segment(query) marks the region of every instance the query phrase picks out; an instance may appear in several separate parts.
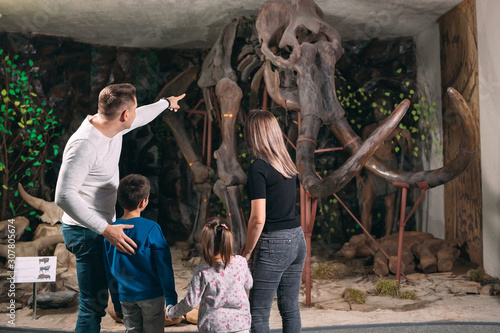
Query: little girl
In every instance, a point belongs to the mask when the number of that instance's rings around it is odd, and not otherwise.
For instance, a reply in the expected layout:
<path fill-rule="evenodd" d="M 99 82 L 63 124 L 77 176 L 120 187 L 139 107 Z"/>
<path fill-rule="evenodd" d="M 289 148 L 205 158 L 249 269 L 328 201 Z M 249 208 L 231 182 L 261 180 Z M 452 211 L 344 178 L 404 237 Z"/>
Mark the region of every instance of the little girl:
<path fill-rule="evenodd" d="M 232 242 L 234 237 L 222 218 L 216 217 L 208 221 L 202 230 L 202 254 L 205 262 L 195 268 L 191 282 L 186 297 L 175 306 L 169 305 L 166 312 L 167 317 L 173 319 L 180 317 L 193 309 L 200 303 L 198 315 L 198 331 L 203 332 L 248 332 L 251 324 L 250 306 L 246 292 L 251 289 L 253 282 L 246 259 L 238 255 L 233 256 Z"/>

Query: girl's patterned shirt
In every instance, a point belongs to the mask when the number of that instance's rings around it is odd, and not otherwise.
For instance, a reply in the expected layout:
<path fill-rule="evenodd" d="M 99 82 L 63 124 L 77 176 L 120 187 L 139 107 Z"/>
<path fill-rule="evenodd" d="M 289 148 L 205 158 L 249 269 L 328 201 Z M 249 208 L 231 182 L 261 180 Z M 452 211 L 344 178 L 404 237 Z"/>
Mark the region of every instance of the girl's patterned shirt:
<path fill-rule="evenodd" d="M 250 329 L 251 322 L 250 307 L 248 298 L 246 292 L 252 288 L 253 280 L 246 259 L 236 254 L 230 261 L 229 265 L 224 269 L 222 262 L 218 262 L 213 268 L 204 263 L 195 268 L 191 282 L 186 297 L 176 305 L 167 307 L 167 314 L 169 318 L 177 318 L 185 314 L 193 309 L 199 304 L 198 322 L 198 328 L 200 332 L 236 332 Z"/>

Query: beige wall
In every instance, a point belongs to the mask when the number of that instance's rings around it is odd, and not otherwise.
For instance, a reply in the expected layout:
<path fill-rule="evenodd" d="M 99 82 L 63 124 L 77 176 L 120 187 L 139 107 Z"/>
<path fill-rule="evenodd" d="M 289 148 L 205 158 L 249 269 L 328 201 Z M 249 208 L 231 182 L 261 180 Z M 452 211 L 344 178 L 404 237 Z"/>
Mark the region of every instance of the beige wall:
<path fill-rule="evenodd" d="M 428 125 L 424 124 L 420 129 L 426 136 L 426 140 L 420 147 L 420 152 L 422 152 L 422 166 L 417 166 L 419 170 L 428 170 L 440 168 L 443 164 L 443 155 L 438 148 L 442 147 L 441 86 L 440 44 L 439 35 L 439 25 L 436 23 L 421 31 L 416 37 L 417 84 L 419 88 L 418 97 L 425 97 L 427 101 L 434 101 L 436 104 L 436 111 L 429 119 L 430 123 L 436 120 L 437 126 L 431 125 L 435 132 L 431 133 Z M 431 233 L 437 238 L 444 238 L 444 186 L 439 186 L 429 190 L 421 204 L 421 208 L 418 215 L 418 230 Z M 434 144 L 437 139 L 438 145 Z"/>
<path fill-rule="evenodd" d="M 479 72 L 480 114 L 482 194 L 483 206 L 483 233 L 484 267 L 487 273 L 496 277 L 500 277 L 500 42 L 500 34 L 498 14 L 500 10 L 500 2 L 496 0 L 482 0 L 476 2 L 477 9 Z"/>

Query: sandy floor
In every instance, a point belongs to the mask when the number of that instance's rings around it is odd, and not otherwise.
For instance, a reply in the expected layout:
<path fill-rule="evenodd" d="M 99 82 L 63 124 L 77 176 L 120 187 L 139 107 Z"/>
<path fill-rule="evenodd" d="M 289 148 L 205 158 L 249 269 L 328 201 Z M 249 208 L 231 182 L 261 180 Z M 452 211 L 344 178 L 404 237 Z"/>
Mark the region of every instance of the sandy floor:
<path fill-rule="evenodd" d="M 365 306 L 350 306 L 340 298 L 346 286 L 371 293 L 378 278 L 372 274 L 368 274 L 365 266 L 365 272 L 350 271 L 348 275 L 339 279 L 321 280 L 313 280 L 312 291 L 312 307 L 305 307 L 305 298 L 304 289 L 301 295 L 301 311 L 303 327 L 312 327 L 388 323 L 444 321 L 500 322 L 500 301 L 498 280 L 490 283 L 497 296 L 489 296 L 456 292 L 456 288 L 468 283 L 461 271 L 445 274 L 414 274 L 409 276 L 411 284 L 402 281 L 403 290 L 414 290 L 420 301 L 406 301 L 394 299 L 389 297 L 369 296 Z M 52 329 L 73 331 L 77 316 L 77 304 L 64 309 L 37 309 L 37 320 L 32 320 L 32 310 L 28 308 L 17 310 L 15 327 Z M 176 276 L 176 287 L 180 298 L 184 296 L 191 277 L 192 268 L 198 263 L 179 260 L 185 256 L 185 251 L 178 247 L 173 247 L 174 269 Z M 103 319 L 102 331 L 124 331 L 123 325 L 117 323 L 108 315 Z M 191 332 L 196 331 L 196 326 L 185 321 L 177 325 L 165 328 L 165 332 L 174 331 L 182 331 Z M 272 329 L 281 329 L 281 320 L 276 305 L 274 303 L 270 320 Z M 9 326 L 7 314 L 0 312 L 0 326 Z M 353 265 L 359 265 L 359 261 Z"/>

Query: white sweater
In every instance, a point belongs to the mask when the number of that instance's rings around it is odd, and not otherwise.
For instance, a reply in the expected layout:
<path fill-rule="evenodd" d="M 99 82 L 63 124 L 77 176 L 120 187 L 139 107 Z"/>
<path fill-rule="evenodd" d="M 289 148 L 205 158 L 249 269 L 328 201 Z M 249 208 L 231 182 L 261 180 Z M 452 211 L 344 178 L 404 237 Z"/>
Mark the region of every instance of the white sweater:
<path fill-rule="evenodd" d="M 119 133 L 111 138 L 105 136 L 90 123 L 88 117 L 84 120 L 79 128 L 69 139 L 64 150 L 62 163 L 57 182 L 55 196 L 55 203 L 64 210 L 62 221 L 66 224 L 88 228 L 100 234 L 104 231 L 108 224 L 114 223 L 115 217 L 116 194 L 119 182 L 119 170 L 118 166 L 122 147 L 122 139 L 123 135 L 134 129 L 144 125 L 156 118 L 161 112 L 169 107 L 169 100 L 161 100 L 156 103 L 141 107 L 136 109 L 136 117 L 130 128 Z"/>

